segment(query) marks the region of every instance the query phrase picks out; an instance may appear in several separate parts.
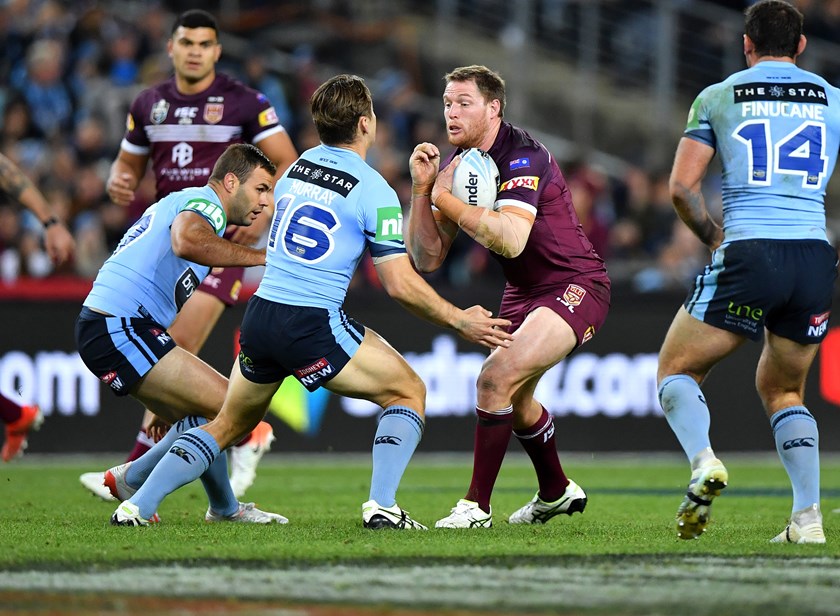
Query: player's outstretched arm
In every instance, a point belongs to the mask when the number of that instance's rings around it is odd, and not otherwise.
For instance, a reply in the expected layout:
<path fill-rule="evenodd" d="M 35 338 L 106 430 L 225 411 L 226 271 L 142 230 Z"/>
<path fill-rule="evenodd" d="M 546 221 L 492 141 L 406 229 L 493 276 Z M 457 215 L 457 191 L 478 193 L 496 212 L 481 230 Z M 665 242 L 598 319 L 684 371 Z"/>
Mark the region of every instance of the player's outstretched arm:
<path fill-rule="evenodd" d="M 202 215 L 191 211 L 183 211 L 176 216 L 171 227 L 171 239 L 173 251 L 177 256 L 199 264 L 217 267 L 256 266 L 265 264 L 265 249 L 257 249 L 231 242 L 218 236 L 209 223 Z"/>
<path fill-rule="evenodd" d="M 412 176 L 412 194 L 408 222 L 408 232 L 405 237 L 407 248 L 416 266 L 420 271 L 429 272 L 438 269 L 445 259 L 458 231 L 457 225 L 445 216 L 431 208 L 431 194 L 440 161 L 440 155 L 437 147 L 430 143 L 421 143 L 416 146 L 409 160 L 410 171 Z"/>
<path fill-rule="evenodd" d="M 722 243 L 724 237 L 723 230 L 711 217 L 707 209 L 701 190 L 701 184 L 715 151 L 712 147 L 689 138 L 683 137 L 679 143 L 669 183 L 670 194 L 677 213 L 682 220 L 701 241 L 713 251 Z"/>
<path fill-rule="evenodd" d="M 480 306 L 474 306 L 466 310 L 461 310 L 438 295 L 427 282 L 414 271 L 408 259 L 402 255 L 376 263 L 376 271 L 387 293 L 411 312 L 422 318 L 438 325 L 454 329 L 466 340 L 491 348 L 499 346 L 508 347 L 513 337 L 503 329 L 511 325 L 509 320 L 491 317 L 492 313 Z"/>
<path fill-rule="evenodd" d="M 71 234 L 60 219 L 56 216 L 52 208 L 43 195 L 17 165 L 0 153 L 0 189 L 32 212 L 44 224 L 44 242 L 47 253 L 54 264 L 60 265 L 71 257 L 75 249 L 75 242 Z"/>

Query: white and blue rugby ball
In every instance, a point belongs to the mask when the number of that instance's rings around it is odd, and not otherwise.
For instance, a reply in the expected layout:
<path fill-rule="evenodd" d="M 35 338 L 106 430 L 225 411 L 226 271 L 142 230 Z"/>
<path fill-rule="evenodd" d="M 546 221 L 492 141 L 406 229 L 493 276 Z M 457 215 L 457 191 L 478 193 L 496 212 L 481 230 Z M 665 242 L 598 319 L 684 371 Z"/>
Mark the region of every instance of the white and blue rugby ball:
<path fill-rule="evenodd" d="M 459 199 L 469 205 L 493 209 L 499 188 L 500 178 L 497 166 L 490 155 L 486 152 L 477 148 L 469 148 L 460 154 L 461 159 L 460 163 L 454 170 L 452 194 Z"/>

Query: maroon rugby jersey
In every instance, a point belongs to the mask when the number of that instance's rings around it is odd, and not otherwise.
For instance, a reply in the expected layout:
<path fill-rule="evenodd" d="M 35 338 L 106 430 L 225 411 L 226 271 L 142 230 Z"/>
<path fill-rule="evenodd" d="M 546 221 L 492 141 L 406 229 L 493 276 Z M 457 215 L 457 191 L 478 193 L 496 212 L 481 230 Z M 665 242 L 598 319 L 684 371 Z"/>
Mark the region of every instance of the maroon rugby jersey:
<path fill-rule="evenodd" d="M 268 136 L 284 130 L 271 104 L 263 94 L 223 74 L 217 74 L 211 86 L 199 94 L 187 95 L 178 92 L 174 77 L 141 92 L 132 103 L 127 119 L 126 133 L 120 147 L 129 153 L 150 156 L 156 180 L 156 201 L 172 192 L 189 187 L 205 185 L 218 158 L 231 143 L 256 143 Z"/>
<path fill-rule="evenodd" d="M 499 168 L 501 186 L 498 194 L 496 207 L 513 206 L 522 208 L 535 215 L 535 221 L 523 252 L 515 258 L 505 258 L 491 251 L 492 255 L 502 264 L 504 274 L 510 286 L 526 289 L 568 283 L 581 278 L 610 285 L 604 263 L 583 231 L 573 206 L 572 197 L 557 163 L 545 147 L 526 132 L 503 121 L 489 153 Z M 448 157 L 442 167 L 449 162 L 459 150 Z"/>

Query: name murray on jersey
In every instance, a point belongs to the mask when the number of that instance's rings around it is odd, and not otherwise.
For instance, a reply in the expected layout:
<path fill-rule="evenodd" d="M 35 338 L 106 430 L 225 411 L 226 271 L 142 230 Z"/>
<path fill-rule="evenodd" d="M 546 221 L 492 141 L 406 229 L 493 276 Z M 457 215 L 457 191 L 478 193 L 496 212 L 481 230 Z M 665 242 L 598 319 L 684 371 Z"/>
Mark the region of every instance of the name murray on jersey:
<path fill-rule="evenodd" d="M 741 117 L 789 117 L 824 121 L 824 110 L 828 103 L 825 89 L 820 85 L 809 83 L 786 84 L 748 83 L 733 86 L 734 103 L 741 103 Z"/>

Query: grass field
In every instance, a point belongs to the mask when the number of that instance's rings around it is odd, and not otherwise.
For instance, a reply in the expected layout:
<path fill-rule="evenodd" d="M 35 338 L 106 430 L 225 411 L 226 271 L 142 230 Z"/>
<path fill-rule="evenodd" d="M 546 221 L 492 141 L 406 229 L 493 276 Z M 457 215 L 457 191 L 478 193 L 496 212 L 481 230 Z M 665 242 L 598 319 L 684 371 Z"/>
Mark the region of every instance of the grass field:
<path fill-rule="evenodd" d="M 224 602 L 218 613 L 259 613 L 289 603 L 286 614 L 342 614 L 497 613 L 674 614 L 840 614 L 840 593 L 834 586 L 840 572 L 840 515 L 830 511 L 840 505 L 840 459 L 823 460 L 822 483 L 827 546 L 772 545 L 767 541 L 784 528 L 791 503 L 787 477 L 775 458 L 724 457 L 730 472 L 730 488 L 715 502 L 713 520 L 702 540 L 677 541 L 672 519 L 688 477 L 686 464 L 674 456 L 565 456 L 566 471 L 588 492 L 589 504 L 584 515 L 562 516 L 541 527 L 508 526 L 506 517 L 530 498 L 536 488 L 532 470 L 524 457 L 510 457 L 502 471 L 493 498 L 495 527 L 486 531 L 372 532 L 361 528 L 360 504 L 367 499 L 370 468 L 367 456 L 289 456 L 270 454 L 247 498 L 289 517 L 290 525 L 263 527 L 203 523 L 206 501 L 199 484 L 188 486 L 167 499 L 159 511 L 164 523 L 147 528 L 116 528 L 107 523 L 115 505 L 93 498 L 77 483 L 80 472 L 108 466 L 111 458 L 31 457 L 0 467 L 0 614 L 35 609 L 45 601 L 58 603 L 63 613 L 92 613 L 89 602 L 94 597 L 100 611 L 117 606 L 120 613 L 131 613 L 126 596 L 194 598 L 208 596 Z M 418 455 L 405 476 L 397 499 L 416 519 L 430 526 L 451 508 L 469 483 L 470 458 Z M 167 612 L 160 607 L 141 610 L 143 614 Z M 176 613 L 193 613 L 183 606 Z"/>

